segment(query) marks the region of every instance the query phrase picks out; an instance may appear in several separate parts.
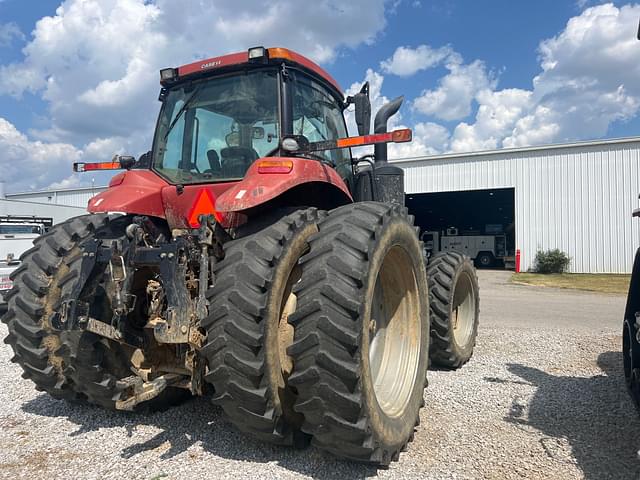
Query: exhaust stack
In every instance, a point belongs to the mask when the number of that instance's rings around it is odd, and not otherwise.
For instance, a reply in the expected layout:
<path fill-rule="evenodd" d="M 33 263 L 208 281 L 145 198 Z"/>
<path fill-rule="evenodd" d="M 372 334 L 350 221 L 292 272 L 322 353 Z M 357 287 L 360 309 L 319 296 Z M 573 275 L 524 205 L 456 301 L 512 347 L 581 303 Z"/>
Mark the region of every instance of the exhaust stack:
<path fill-rule="evenodd" d="M 375 196 L 377 201 L 404 206 L 405 201 L 404 188 L 404 171 L 399 167 L 388 164 L 387 143 L 375 144 L 374 150 L 375 160 L 374 176 L 375 190 Z M 387 133 L 387 120 L 397 113 L 405 97 L 400 96 L 381 107 L 376 115 L 374 123 L 374 133 Z"/>
<path fill-rule="evenodd" d="M 387 133 L 387 125 L 389 118 L 396 114 L 404 100 L 404 96 L 400 96 L 382 106 L 376 115 L 374 122 L 374 133 Z M 376 144 L 374 151 L 376 165 L 387 164 L 387 143 L 382 143 L 380 144 Z"/>

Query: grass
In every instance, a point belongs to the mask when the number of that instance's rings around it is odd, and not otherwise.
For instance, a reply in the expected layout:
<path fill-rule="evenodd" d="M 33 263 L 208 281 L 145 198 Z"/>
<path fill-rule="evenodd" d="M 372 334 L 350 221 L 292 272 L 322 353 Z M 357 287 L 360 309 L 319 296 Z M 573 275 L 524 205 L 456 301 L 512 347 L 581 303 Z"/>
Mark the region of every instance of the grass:
<path fill-rule="evenodd" d="M 606 293 L 627 294 L 630 280 L 630 275 L 622 274 L 549 274 L 524 273 L 517 273 L 512 275 L 511 282 L 518 283 L 522 283 L 539 286 L 559 288 L 583 290 Z"/>

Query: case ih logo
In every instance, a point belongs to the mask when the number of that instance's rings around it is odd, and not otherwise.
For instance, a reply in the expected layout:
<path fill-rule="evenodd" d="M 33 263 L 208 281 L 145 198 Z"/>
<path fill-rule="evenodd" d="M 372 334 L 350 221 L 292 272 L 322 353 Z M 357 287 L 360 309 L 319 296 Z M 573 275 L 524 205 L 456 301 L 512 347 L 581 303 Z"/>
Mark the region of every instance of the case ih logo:
<path fill-rule="evenodd" d="M 221 60 L 216 60 L 218 61 L 207 62 L 209 63 L 202 64 L 200 68 L 203 69 L 205 69 L 219 66 L 222 62 Z"/>

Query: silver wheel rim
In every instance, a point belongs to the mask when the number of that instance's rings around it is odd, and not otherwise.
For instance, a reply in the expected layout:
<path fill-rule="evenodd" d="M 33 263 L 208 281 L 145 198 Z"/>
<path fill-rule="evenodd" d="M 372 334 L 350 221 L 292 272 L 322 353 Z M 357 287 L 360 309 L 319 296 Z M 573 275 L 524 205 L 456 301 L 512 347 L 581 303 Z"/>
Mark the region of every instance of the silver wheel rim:
<path fill-rule="evenodd" d="M 290 375 L 293 369 L 293 360 L 287 353 L 287 347 L 293 343 L 294 335 L 294 327 L 288 323 L 288 317 L 294 313 L 297 308 L 297 297 L 293 290 L 293 286 L 300 281 L 302 272 L 300 266 L 296 263 L 290 274 L 284 289 L 278 326 L 278 350 L 281 372 L 282 376 L 285 381 Z"/>
<path fill-rule="evenodd" d="M 476 302 L 472 279 L 469 273 L 462 271 L 455 282 L 453 298 L 451 309 L 451 318 L 453 329 L 454 339 L 459 346 L 466 346 L 473 334 L 475 322 L 476 311 L 475 306 Z"/>
<path fill-rule="evenodd" d="M 394 246 L 387 253 L 376 279 L 369 323 L 369 359 L 372 381 L 377 402 L 386 415 L 390 417 L 397 417 L 403 414 L 413 392 L 417 376 L 421 345 L 421 321 L 417 282 L 411 259 L 405 250 L 398 246 Z"/>

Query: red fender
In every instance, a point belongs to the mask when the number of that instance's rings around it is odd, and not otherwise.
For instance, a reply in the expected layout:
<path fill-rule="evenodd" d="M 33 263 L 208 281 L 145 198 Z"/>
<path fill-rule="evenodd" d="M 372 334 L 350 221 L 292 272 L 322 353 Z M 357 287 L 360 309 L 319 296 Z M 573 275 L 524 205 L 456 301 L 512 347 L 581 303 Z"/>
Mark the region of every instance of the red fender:
<path fill-rule="evenodd" d="M 109 183 L 109 188 L 93 197 L 89 200 L 87 209 L 90 213 L 107 212 L 120 212 L 165 218 L 165 212 L 160 191 L 169 184 L 150 170 L 132 170 L 115 175 Z"/>
<path fill-rule="evenodd" d="M 170 184 L 156 173 L 150 170 L 132 170 L 115 175 L 109 183 L 109 188 L 90 199 L 88 205 L 89 213 L 108 212 L 119 212 L 130 214 L 151 216 L 166 219 L 170 228 L 186 228 L 190 226 L 189 218 L 200 194 L 206 190 L 213 206 L 216 197 L 236 182 L 185 185 L 179 192 L 175 185 Z M 235 218 L 225 219 L 216 216 L 225 225 L 239 220 Z M 203 213 L 216 213 L 212 211 Z"/>
<path fill-rule="evenodd" d="M 233 185 L 217 198 L 215 207 L 218 212 L 238 212 L 249 209 L 269 201 L 297 186 L 308 183 L 317 182 L 331 185 L 342 191 L 347 198 L 352 201 L 352 196 L 344 181 L 333 168 L 316 160 L 285 157 L 270 157 L 256 160 L 247 171 L 243 180 Z M 259 169 L 262 160 L 267 161 L 292 161 L 292 168 L 288 172 L 284 168 L 283 173 L 265 172 L 261 173 Z"/>

